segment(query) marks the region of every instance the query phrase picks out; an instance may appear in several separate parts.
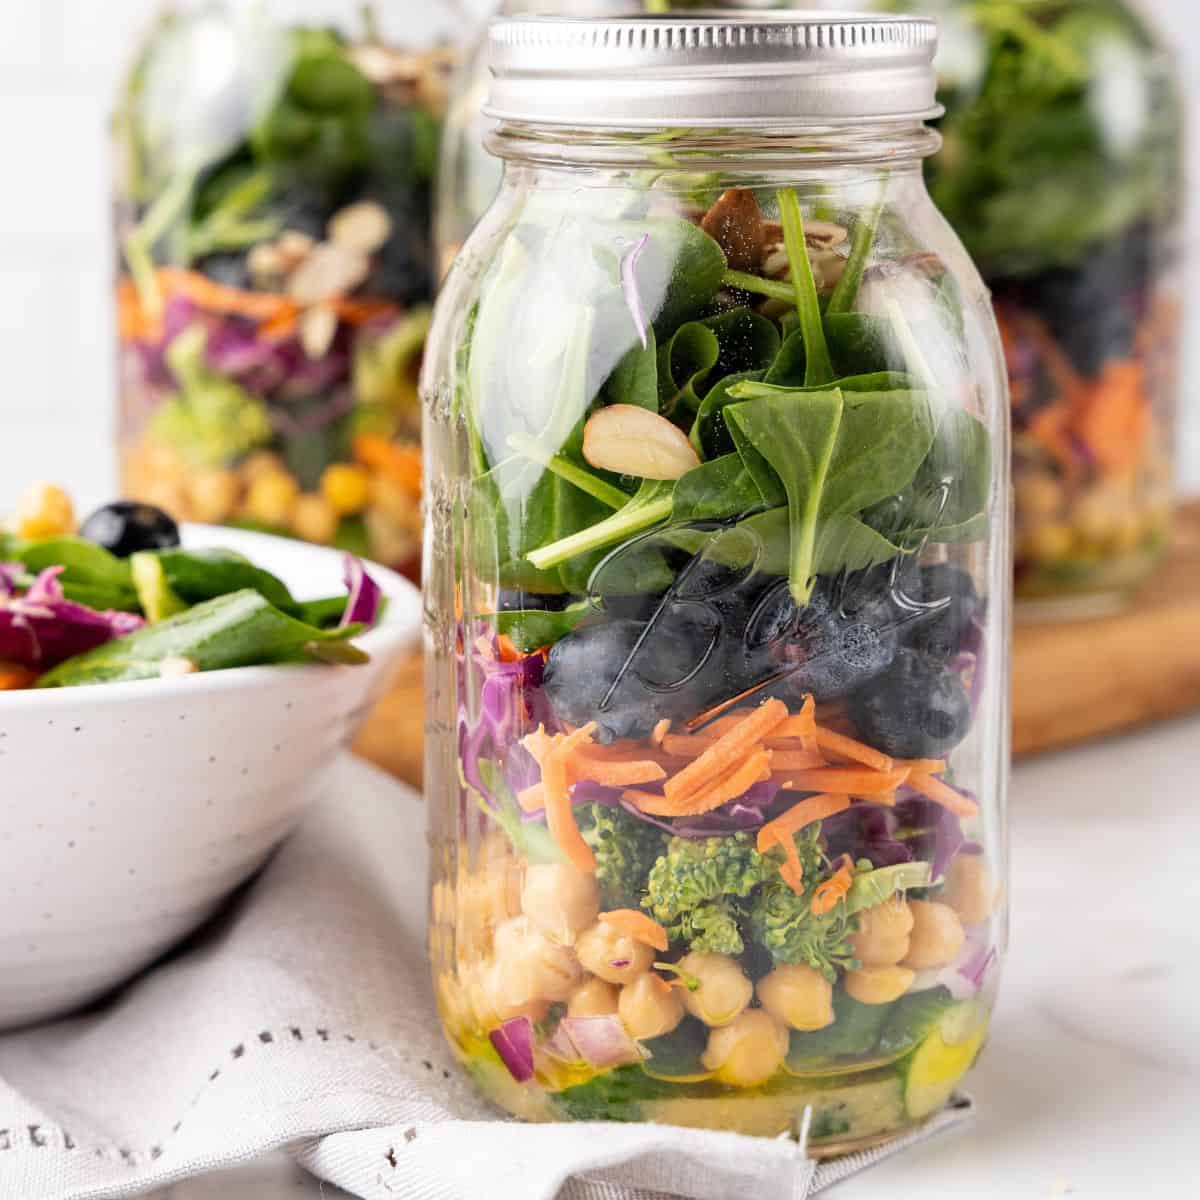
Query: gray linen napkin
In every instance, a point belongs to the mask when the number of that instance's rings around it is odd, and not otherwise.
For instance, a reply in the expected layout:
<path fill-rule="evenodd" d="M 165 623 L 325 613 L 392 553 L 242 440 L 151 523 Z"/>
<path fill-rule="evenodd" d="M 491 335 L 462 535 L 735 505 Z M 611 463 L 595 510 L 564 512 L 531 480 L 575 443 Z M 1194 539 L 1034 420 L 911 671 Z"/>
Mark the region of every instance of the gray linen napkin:
<path fill-rule="evenodd" d="M 752 1195 L 758 1200 L 798 1200 L 904 1146 L 819 1167 L 804 1157 L 795 1143 L 646 1125 L 528 1126 L 506 1121 L 475 1096 L 440 1038 L 430 992 L 425 947 L 425 824 L 421 798 L 357 760 L 346 759 L 338 768 L 333 795 L 279 852 L 260 877 L 203 936 L 92 1014 L 0 1038 L 0 1197 L 10 1200 L 101 1200 L 131 1196 L 288 1146 L 309 1171 L 360 1196 L 429 1200 L 648 1200 L 663 1195 L 712 1200 Z M 970 1117 L 970 1101 L 961 1101 L 919 1133 L 924 1137 Z"/>

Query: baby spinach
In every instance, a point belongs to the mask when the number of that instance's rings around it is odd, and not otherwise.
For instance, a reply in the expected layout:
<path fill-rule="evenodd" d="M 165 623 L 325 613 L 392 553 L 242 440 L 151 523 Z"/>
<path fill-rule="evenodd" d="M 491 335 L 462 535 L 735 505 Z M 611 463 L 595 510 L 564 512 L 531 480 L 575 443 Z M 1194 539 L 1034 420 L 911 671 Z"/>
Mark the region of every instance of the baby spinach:
<path fill-rule="evenodd" d="M 254 565 L 245 556 L 233 551 L 215 548 L 194 550 L 172 549 L 145 553 L 160 563 L 168 586 L 188 603 L 197 603 L 244 589 L 253 589 L 259 592 L 275 607 L 290 615 L 298 615 L 299 606 L 284 583 L 271 573 Z"/>
<path fill-rule="evenodd" d="M 674 520 L 682 522 L 723 519 L 744 514 L 764 505 L 763 496 L 741 457 L 734 452 L 704 463 L 688 472 L 676 482 L 673 495 L 672 514 Z"/>
<path fill-rule="evenodd" d="M 728 375 L 710 390 L 701 404 L 689 433 L 689 440 L 700 456 L 712 458 L 734 451 L 736 447 L 732 437 L 726 427 L 722 411 L 726 405 L 735 402 L 729 391 L 735 384 L 743 382 L 757 382 L 763 379 L 765 371 L 752 371 Z"/>
<path fill-rule="evenodd" d="M 67 687 L 155 678 L 164 659 L 185 657 L 203 671 L 312 658 L 348 663 L 366 662 L 366 656 L 345 641 L 362 631 L 360 625 L 327 631 L 301 622 L 276 609 L 261 593 L 247 588 L 198 605 L 182 613 L 105 644 L 69 660 L 40 678 L 37 688 Z"/>
<path fill-rule="evenodd" d="M 544 646 L 551 645 L 570 632 L 586 617 L 598 611 L 589 599 L 569 605 L 560 611 L 550 611 L 539 609 L 511 610 L 488 615 L 483 618 L 486 625 L 495 627 L 500 633 L 508 636 L 518 650 L 524 653 L 531 653 Z"/>

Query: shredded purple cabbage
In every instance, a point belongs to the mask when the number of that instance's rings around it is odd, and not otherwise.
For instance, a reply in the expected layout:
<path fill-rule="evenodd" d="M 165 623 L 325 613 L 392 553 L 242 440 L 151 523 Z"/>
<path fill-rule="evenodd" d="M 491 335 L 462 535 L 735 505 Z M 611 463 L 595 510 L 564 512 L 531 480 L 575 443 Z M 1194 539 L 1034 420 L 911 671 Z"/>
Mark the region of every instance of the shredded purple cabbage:
<path fill-rule="evenodd" d="M 948 809 L 914 793 L 899 802 L 894 811 L 905 832 L 905 841 L 912 850 L 914 859 L 918 861 L 928 861 L 931 865 L 931 878 L 937 880 L 944 875 L 950 863 L 963 847 L 965 839 L 959 818 Z"/>
<path fill-rule="evenodd" d="M 857 858 L 868 858 L 876 869 L 914 861 L 914 849 L 910 843 L 898 837 L 900 822 L 894 811 L 870 804 L 857 804 L 822 821 L 822 833 L 827 838 L 829 855 L 833 859 L 846 852 Z"/>
<path fill-rule="evenodd" d="M 0 594 L 0 658 L 37 670 L 45 670 L 80 654 L 141 628 L 145 623 L 141 616 L 115 611 L 100 612 L 66 599 L 58 578 L 65 568 L 57 565 L 41 572 L 22 596 L 16 593 L 17 572 L 14 564 L 4 564 L 0 574 L 3 584 Z"/>
<path fill-rule="evenodd" d="M 347 554 L 344 559 L 344 580 L 349 593 L 349 598 L 339 626 L 343 628 L 349 625 L 361 624 L 372 628 L 378 619 L 382 601 L 382 590 L 369 574 L 361 560 L 353 555 Z"/>
<path fill-rule="evenodd" d="M 620 274 L 624 298 L 644 350 L 648 345 L 648 328 L 636 274 L 637 264 L 650 238 L 650 234 L 644 234 L 622 257 L 620 263 Z"/>
<path fill-rule="evenodd" d="M 464 709 L 459 710 L 459 753 L 464 777 L 472 788 L 494 805 L 499 805 L 499 798 L 493 795 L 482 778 L 478 763 L 485 758 L 501 763 L 510 786 L 515 792 L 535 783 L 539 777 L 536 763 L 519 743 L 521 737 L 543 724 L 549 731 L 557 728 L 552 712 L 542 690 L 544 659 L 536 654 L 527 656 L 514 663 L 485 657 L 477 651 L 472 651 L 473 662 L 484 678 L 480 691 L 480 717 L 472 726 Z"/>

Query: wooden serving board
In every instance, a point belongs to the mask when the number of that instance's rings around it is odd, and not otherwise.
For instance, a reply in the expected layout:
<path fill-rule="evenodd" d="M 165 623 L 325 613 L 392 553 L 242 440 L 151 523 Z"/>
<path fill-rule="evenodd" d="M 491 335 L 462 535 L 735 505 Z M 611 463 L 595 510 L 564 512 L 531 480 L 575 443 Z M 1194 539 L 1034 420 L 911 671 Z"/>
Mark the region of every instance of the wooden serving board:
<path fill-rule="evenodd" d="M 1130 608 L 1117 615 L 1070 622 L 1017 624 L 1012 664 L 1014 696 L 1013 748 L 1016 755 L 1033 754 L 1200 709 L 1200 501 L 1193 501 L 1179 511 L 1173 554 L 1157 575 L 1143 588 Z M 406 781 L 419 786 L 422 772 L 422 671 L 419 657 L 405 665 L 392 692 L 381 703 L 355 746 L 359 753 Z"/>

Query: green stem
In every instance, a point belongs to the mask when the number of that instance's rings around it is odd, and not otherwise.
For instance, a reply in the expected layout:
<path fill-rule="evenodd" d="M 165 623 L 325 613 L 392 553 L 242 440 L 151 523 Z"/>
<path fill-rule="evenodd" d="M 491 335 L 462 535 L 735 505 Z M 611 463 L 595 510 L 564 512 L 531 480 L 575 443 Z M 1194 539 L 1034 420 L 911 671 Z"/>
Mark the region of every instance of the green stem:
<path fill-rule="evenodd" d="M 888 298 L 885 303 L 887 314 L 893 324 L 897 338 L 911 373 L 919 379 L 923 385 L 932 389 L 935 384 L 935 377 L 899 304 L 894 298 Z"/>
<path fill-rule="evenodd" d="M 805 386 L 820 386 L 832 381 L 835 377 L 826 342 L 816 287 L 806 246 L 803 222 L 798 198 L 793 188 L 778 191 L 777 196 L 786 249 L 790 264 L 794 298 L 806 351 Z"/>
<path fill-rule="evenodd" d="M 722 277 L 723 284 L 737 289 L 790 303 L 794 302 L 795 292 L 790 284 L 764 278 L 751 274 L 734 270 L 727 270 Z"/>
<path fill-rule="evenodd" d="M 849 311 L 857 297 L 868 258 L 877 236 L 878 228 L 885 202 L 888 180 L 885 175 L 882 183 L 879 198 L 867 216 L 860 219 L 855 228 L 845 270 L 835 287 L 826 308 L 826 315 Z"/>
<path fill-rule="evenodd" d="M 789 572 L 790 591 L 797 604 L 803 607 L 809 603 L 815 583 L 813 569 L 818 521 L 829 467 L 838 438 L 843 407 L 842 395 L 839 389 L 831 389 L 837 400 L 837 418 L 815 464 L 811 482 L 801 504 L 796 492 L 790 489 L 788 494 L 790 555 Z"/>
<path fill-rule="evenodd" d="M 635 497 L 629 498 L 622 509 L 611 516 L 585 529 L 530 552 L 526 557 L 538 570 L 547 570 L 566 561 L 627 539 L 652 527 L 667 519 L 671 515 L 673 504 L 673 482 L 645 480 Z"/>
<path fill-rule="evenodd" d="M 154 245 L 161 239 L 181 213 L 191 194 L 195 180 L 195 174 L 188 171 L 177 174 L 149 209 L 141 225 L 129 234 L 124 243 L 125 256 L 143 307 L 151 316 L 159 317 L 163 310 L 163 297 L 158 282 L 152 255 Z"/>
<path fill-rule="evenodd" d="M 625 492 L 560 455 L 548 454 L 531 436 L 514 434 L 509 437 L 508 445 L 516 453 L 538 463 L 556 475 L 614 510 L 621 510 L 632 498 Z"/>

